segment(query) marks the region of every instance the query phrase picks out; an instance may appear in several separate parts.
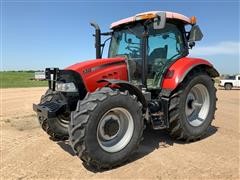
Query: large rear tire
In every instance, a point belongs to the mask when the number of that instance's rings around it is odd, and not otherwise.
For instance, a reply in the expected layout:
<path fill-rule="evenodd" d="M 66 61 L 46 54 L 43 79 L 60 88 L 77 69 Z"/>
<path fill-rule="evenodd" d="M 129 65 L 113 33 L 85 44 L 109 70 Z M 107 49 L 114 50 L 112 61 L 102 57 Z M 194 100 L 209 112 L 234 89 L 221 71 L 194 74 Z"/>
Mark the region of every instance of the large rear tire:
<path fill-rule="evenodd" d="M 180 140 L 193 141 L 197 140 L 204 136 L 214 117 L 215 112 L 216 108 L 216 89 L 214 86 L 213 80 L 208 75 L 203 72 L 199 72 L 193 71 L 186 78 L 181 85 L 170 98 L 169 115 L 170 129 L 169 127 L 170 134 L 172 137 Z"/>
<path fill-rule="evenodd" d="M 69 128 L 69 140 L 72 147 L 75 152 L 86 165 L 95 168 L 95 169 L 108 168 L 108 169 L 121 164 L 131 157 L 131 155 L 137 148 L 141 140 L 143 131 L 142 103 L 138 102 L 136 96 L 130 95 L 127 91 L 124 93 L 117 90 L 113 90 L 109 88 L 103 88 L 87 95 L 84 100 L 78 102 L 76 110 L 71 115 L 71 120 Z"/>
<path fill-rule="evenodd" d="M 60 140 L 64 140 L 68 139 L 69 135 L 68 134 L 68 127 L 70 120 L 70 116 L 69 114 L 65 114 L 55 118 L 45 118 L 41 116 L 38 116 L 38 119 L 41 126 L 44 131 L 50 136 L 52 140 L 56 140 L 56 141 Z M 57 92 L 52 92 L 51 90 L 47 90 L 47 92 L 41 98 L 40 103 L 42 103 L 53 100 L 54 99 L 59 99 L 64 98 Z"/>

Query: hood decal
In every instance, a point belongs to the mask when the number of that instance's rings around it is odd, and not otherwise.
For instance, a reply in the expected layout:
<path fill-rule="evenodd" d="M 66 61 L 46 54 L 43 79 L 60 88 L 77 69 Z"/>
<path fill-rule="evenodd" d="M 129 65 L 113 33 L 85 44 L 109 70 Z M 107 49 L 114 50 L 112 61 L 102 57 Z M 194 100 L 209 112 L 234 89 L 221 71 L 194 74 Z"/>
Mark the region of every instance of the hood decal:
<path fill-rule="evenodd" d="M 82 73 L 85 75 L 86 74 L 99 70 L 105 68 L 109 66 L 116 65 L 124 64 L 126 62 L 122 61 L 119 62 L 120 61 L 118 61 L 116 62 L 111 62 L 107 64 L 104 64 L 90 68 L 88 68 L 84 69 Z"/>

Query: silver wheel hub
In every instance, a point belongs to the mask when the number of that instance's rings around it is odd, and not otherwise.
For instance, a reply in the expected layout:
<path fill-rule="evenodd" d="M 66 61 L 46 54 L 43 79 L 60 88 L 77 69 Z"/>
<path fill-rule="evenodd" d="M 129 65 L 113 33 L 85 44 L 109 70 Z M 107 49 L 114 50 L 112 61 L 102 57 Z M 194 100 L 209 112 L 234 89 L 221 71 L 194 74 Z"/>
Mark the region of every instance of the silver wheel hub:
<path fill-rule="evenodd" d="M 117 116 L 113 114 L 108 113 L 110 114 L 109 115 L 102 119 L 102 121 L 99 126 L 101 127 L 99 127 L 100 135 L 101 135 L 103 139 L 107 140 L 111 140 L 111 139 L 115 138 L 118 133 L 120 128 L 119 125 L 120 127 L 120 122 Z"/>
<path fill-rule="evenodd" d="M 132 116 L 131 115 L 125 108 L 119 108 L 114 108 L 106 112 L 102 117 L 99 122 L 97 129 L 97 138 L 98 142 L 102 149 L 108 152 L 117 152 L 123 149 L 130 141 L 132 137 L 134 129 L 134 125 Z"/>
<path fill-rule="evenodd" d="M 202 84 L 197 84 L 191 88 L 187 96 L 185 104 L 185 113 L 188 121 L 190 125 L 197 127 L 197 126 L 201 126 L 207 117 L 210 107 L 210 98 L 209 93 L 206 87 Z"/>

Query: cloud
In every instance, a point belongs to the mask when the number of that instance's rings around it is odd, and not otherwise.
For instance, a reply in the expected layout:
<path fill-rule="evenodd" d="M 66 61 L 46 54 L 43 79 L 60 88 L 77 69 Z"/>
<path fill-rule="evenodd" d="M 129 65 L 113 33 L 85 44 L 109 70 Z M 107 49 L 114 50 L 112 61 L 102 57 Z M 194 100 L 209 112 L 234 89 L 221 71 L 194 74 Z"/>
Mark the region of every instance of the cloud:
<path fill-rule="evenodd" d="M 226 42 L 220 42 L 214 45 L 206 45 L 208 46 L 199 47 L 196 45 L 197 46 L 192 48 L 194 49 L 190 50 L 190 52 L 191 55 L 200 56 L 217 55 L 239 55 L 240 47 L 240 42 L 228 41 L 224 41 Z"/>

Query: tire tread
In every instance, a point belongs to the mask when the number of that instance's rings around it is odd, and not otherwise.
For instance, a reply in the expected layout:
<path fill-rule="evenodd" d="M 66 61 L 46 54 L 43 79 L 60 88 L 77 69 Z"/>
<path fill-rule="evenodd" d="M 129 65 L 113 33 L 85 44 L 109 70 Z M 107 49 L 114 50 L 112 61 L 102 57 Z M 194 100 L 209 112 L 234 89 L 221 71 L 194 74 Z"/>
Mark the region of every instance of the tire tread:
<path fill-rule="evenodd" d="M 106 100 L 111 96 L 115 96 L 121 94 L 126 95 L 124 96 L 129 96 L 129 95 L 128 91 L 122 92 L 118 90 L 112 90 L 111 88 L 105 87 L 104 88 L 98 89 L 94 92 L 87 95 L 84 100 L 83 100 L 79 103 L 78 104 L 77 111 L 72 112 L 71 117 L 73 118 L 71 121 L 71 126 L 69 126 L 70 143 L 74 151 L 83 162 L 88 166 L 90 166 L 98 170 L 104 168 L 110 169 L 121 164 L 129 158 L 128 156 L 127 158 L 123 160 L 114 164 L 104 164 L 100 162 L 95 159 L 93 159 L 88 150 L 86 147 L 84 139 L 86 133 L 85 129 L 88 125 L 91 114 L 95 112 L 93 111 L 99 106 L 101 102 Z M 143 128 L 142 128 L 137 144 L 133 152 L 135 151 L 140 143 L 143 132 Z M 142 105 L 139 101 L 137 111 L 141 111 L 142 109 Z M 88 103 L 94 103 L 97 104 L 93 107 L 89 106 Z M 137 98 L 131 95 L 131 98 L 135 101 L 137 101 Z M 75 137 L 76 133 L 80 137 L 76 138 Z M 78 119 L 76 118 L 80 119 L 78 122 L 74 119 Z"/>
<path fill-rule="evenodd" d="M 169 124 L 170 122 L 169 130 L 170 136 L 178 140 L 187 141 L 185 142 L 195 141 L 199 139 L 205 135 L 204 132 L 202 135 L 196 136 L 189 136 L 186 132 L 184 128 L 181 123 L 181 119 L 180 114 L 182 113 L 180 109 L 180 98 L 184 90 L 184 89 L 194 76 L 202 75 L 206 75 L 207 74 L 203 71 L 199 70 L 197 70 L 190 72 L 190 73 L 183 82 L 180 86 L 170 98 L 169 111 Z M 217 90 L 214 86 L 214 88 L 215 94 Z M 215 115 L 216 106 L 214 109 L 214 113 Z M 216 100 L 217 102 L 217 97 Z"/>

